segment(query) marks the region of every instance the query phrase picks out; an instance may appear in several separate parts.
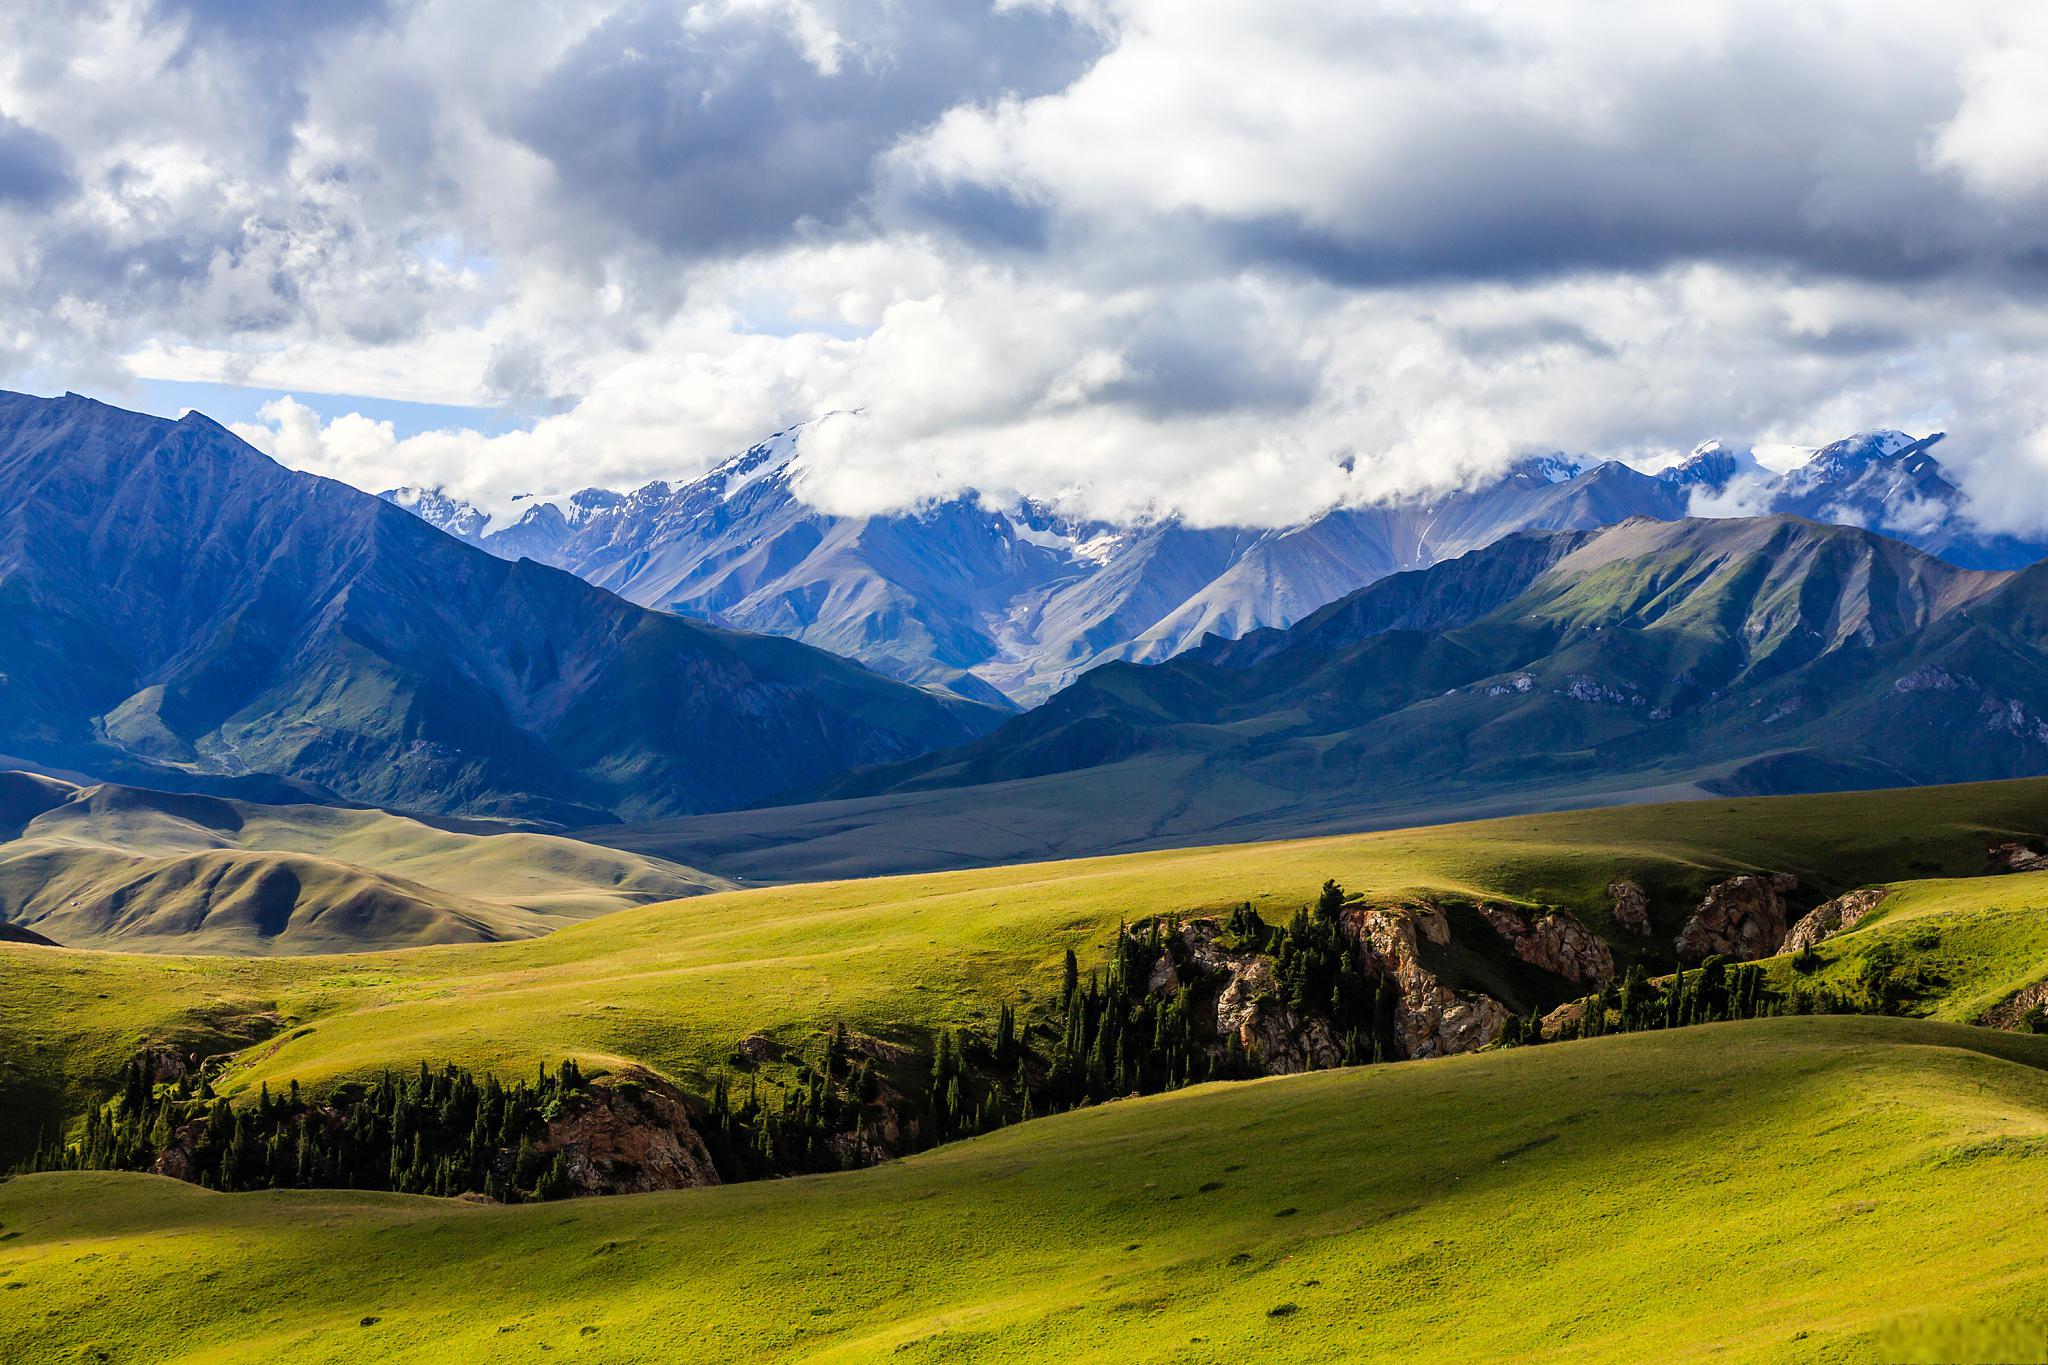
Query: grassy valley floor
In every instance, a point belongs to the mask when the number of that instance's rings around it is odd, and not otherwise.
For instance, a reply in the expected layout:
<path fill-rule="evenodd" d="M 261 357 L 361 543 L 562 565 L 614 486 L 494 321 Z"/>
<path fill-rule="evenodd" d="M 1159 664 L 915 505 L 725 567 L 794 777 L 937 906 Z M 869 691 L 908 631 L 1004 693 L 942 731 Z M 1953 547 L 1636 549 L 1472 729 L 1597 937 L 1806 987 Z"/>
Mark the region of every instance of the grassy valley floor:
<path fill-rule="evenodd" d="M 1195 1089 L 1043 1119 L 866 1172 L 713 1189 L 507 1208 L 385 1195 L 303 1192 L 222 1195 L 143 1175 L 24 1176 L 0 1185 L 0 1358 L 11 1360 L 874 1360 L 2040 1360 L 2048 1314 L 2048 1255 L 2037 1237 L 2048 1196 L 2048 1040 L 1918 1021 L 1799 1017 Z"/>

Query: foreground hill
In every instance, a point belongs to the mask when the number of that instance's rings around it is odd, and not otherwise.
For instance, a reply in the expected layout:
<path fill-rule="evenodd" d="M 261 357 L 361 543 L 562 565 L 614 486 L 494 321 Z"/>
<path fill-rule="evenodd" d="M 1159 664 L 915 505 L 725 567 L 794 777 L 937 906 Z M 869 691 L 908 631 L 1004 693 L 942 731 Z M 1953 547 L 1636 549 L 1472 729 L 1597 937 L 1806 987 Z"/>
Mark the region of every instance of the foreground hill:
<path fill-rule="evenodd" d="M 637 607 L 556 569 L 501 560 L 443 535 L 389 504 L 339 484 L 286 470 L 197 413 L 171 423 L 70 396 L 52 400 L 0 393 L 0 753 L 152 786 L 216 786 L 245 774 L 271 774 L 385 808 L 579 822 L 732 808 L 861 763 L 900 759 L 978 734 L 998 713 L 906 686 L 797 642 L 715 629 Z"/>
<path fill-rule="evenodd" d="M 1321 606 L 1389 575 L 1456 557 L 1520 530 L 1593 529 L 1642 515 L 1670 521 L 1697 512 L 1773 511 L 1885 530 L 1966 568 L 2018 568 L 2048 554 L 2048 546 L 1982 532 L 1931 452 L 1941 434 L 1916 440 L 1896 431 L 1865 432 L 1819 449 L 1797 470 L 1773 476 L 1747 452 L 1708 442 L 1681 465 L 1652 476 L 1615 462 L 1586 467 L 1557 456 L 1524 460 L 1498 479 L 1468 489 L 1333 508 L 1299 525 L 1277 528 L 1193 527 L 1171 517 L 1121 525 L 1064 516 L 1040 505 L 997 502 L 972 492 L 909 512 L 869 517 L 835 517 L 804 502 L 804 427 L 784 431 L 691 483 L 656 482 L 629 493 L 587 488 L 561 503 L 532 504 L 509 526 L 438 490 L 396 489 L 383 495 L 451 533 L 512 560 L 524 556 L 565 568 L 641 604 L 805 641 L 860 660 L 892 677 L 941 685 L 975 698 L 1037 704 L 1093 666 L 1114 660 L 1157 661 L 1189 649 L 1211 633 L 1232 639 L 1260 627 L 1286 627 Z"/>
<path fill-rule="evenodd" d="M 39 1175 L 0 1184 L 0 1273 L 13 1311 L 0 1315 L 0 1354 L 17 1361 L 188 1356 L 218 1361 L 479 1359 L 548 1351 L 621 1362 L 666 1354 L 680 1338 L 703 1360 L 914 1360 L 1956 1360 L 2032 1358 L 2048 1296 L 2048 1262 L 2033 1231 L 2048 1214 L 2048 1042 L 1924 1022 L 1785 1018 L 1185 1091 L 1039 1120 L 869 1172 L 511 1209 L 399 1196 L 307 1191 L 222 1195 L 143 1175 Z"/>
<path fill-rule="evenodd" d="M 2048 564 L 2012 574 L 1963 570 L 1871 532 L 1784 517 L 1627 523 L 1597 531 L 1517 535 L 1442 566 L 1388 578 L 1281 631 L 1258 631 L 1155 666 L 1106 665 L 970 746 L 835 780 L 814 803 L 613 833 L 619 844 L 750 876 L 789 876 L 1052 856 L 1478 813 L 1530 804 L 1601 803 L 1639 794 L 1766 793 L 1997 778 L 2048 770 Z"/>
<path fill-rule="evenodd" d="M 552 836 L 444 830 L 379 811 L 304 805 L 275 805 L 107 785 L 83 787 L 22 773 L 0 772 L 0 927 L 33 933 L 69 947 L 186 953 L 297 954 L 528 938 L 595 915 L 724 888 L 727 883 L 685 867 Z"/>

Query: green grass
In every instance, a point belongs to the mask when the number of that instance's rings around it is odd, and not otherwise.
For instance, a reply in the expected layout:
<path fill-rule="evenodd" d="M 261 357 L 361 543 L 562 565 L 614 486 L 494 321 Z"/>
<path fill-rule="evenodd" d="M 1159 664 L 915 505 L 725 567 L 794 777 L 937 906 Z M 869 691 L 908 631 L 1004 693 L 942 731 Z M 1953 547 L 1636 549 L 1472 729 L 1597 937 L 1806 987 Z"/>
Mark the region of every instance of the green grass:
<path fill-rule="evenodd" d="M 83 788 L 19 773 L 0 772 L 0 918 L 23 924 L 66 946 L 161 952 L 246 954 L 350 952 L 367 948 L 528 938 L 593 916 L 730 886 L 725 881 L 677 864 L 545 834 L 453 831 L 377 810 L 257 803 L 105 785 Z"/>
<path fill-rule="evenodd" d="M 1822 943 L 1819 950 L 1823 965 L 1809 975 L 1794 971 L 1788 959 L 1775 960 L 1769 969 L 1780 988 L 1795 982 L 1852 990 L 1874 952 L 1889 952 L 1904 970 L 1926 972 L 1930 989 L 1905 1005 L 1910 1012 L 1936 1019 L 1973 1023 L 2021 989 L 2048 978 L 2048 871 L 1995 877 L 1904 882 L 1894 886 L 1884 901 L 1852 929 Z"/>
<path fill-rule="evenodd" d="M 2041 1359 L 2048 1265 L 2037 1234 L 2048 1196 L 2048 1042 L 1914 1020 L 1780 1019 L 1213 1087 L 1043 1119 L 866 1172 L 697 1191 L 506 1208 L 382 1195 L 305 1192 L 219 1195 L 147 1176 L 26 1176 L 0 1186 L 0 1357 L 8 1360 L 797 1360 L 1886 1360 Z"/>
<path fill-rule="evenodd" d="M 1468 825 L 728 893 L 614 914 L 529 941 L 314 958 L 250 959 L 130 955 L 0 946 L 0 1155 L 23 1152 L 41 1132 L 105 1093 L 138 1043 L 161 1038 L 217 1039 L 267 1015 L 279 1036 L 239 1058 L 227 1077 L 231 1087 L 298 1080 L 312 1086 L 426 1060 L 520 1075 L 569 1054 L 596 1068 L 632 1061 L 700 1089 L 738 1041 L 758 1031 L 797 1042 L 836 1021 L 885 1038 L 916 1037 L 936 1027 L 991 1023 L 999 1003 L 1039 997 L 1052 986 L 1063 949 L 1099 961 L 1119 922 L 1151 914 L 1217 908 L 1248 899 L 1276 918 L 1309 900 L 1326 876 L 1375 898 L 1482 897 L 1568 905 L 1597 926 L 1607 923 L 1606 884 L 1623 873 L 1648 885 L 1663 948 L 1707 883 L 1743 870 L 1790 870 L 1802 876 L 1808 901 L 1877 879 L 1983 870 L 1987 842 L 2048 830 L 2048 782 L 2033 781 L 1854 795 L 1703 802 L 1531 816 Z"/>

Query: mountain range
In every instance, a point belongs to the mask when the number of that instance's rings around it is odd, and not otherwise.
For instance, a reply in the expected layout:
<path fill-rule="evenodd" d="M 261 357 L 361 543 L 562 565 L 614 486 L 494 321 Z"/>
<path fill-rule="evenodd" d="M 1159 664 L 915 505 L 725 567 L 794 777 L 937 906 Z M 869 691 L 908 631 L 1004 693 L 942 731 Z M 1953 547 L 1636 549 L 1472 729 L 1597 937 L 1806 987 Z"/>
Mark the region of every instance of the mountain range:
<path fill-rule="evenodd" d="M 896 760 L 976 736 L 1001 718 L 997 710 L 886 679 L 830 653 L 786 639 L 736 632 L 641 608 L 556 568 L 484 554 L 380 499 L 326 479 L 287 470 L 199 413 L 164 421 L 84 399 L 0 394 L 0 752 L 33 766 L 158 787 L 197 788 L 264 800 L 344 800 L 396 809 L 574 823 L 718 810 L 756 801 L 859 764 Z"/>
<path fill-rule="evenodd" d="M 384 496 L 452 534 L 509 559 L 526 557 L 569 570 L 640 604 L 740 629 L 787 636 L 860 660 L 881 673 L 995 704 L 1036 705 L 1099 663 L 1169 659 L 1213 634 L 1233 638 L 1262 627 L 1290 625 L 1326 603 L 1388 575 L 1453 558 L 1520 530 L 1587 530 L 1641 515 L 1671 521 L 1704 510 L 1795 515 L 1880 529 L 1967 568 L 2016 568 L 2048 554 L 2048 547 L 1978 531 L 1963 513 L 1961 496 L 1929 451 L 1940 439 L 1879 430 L 1832 443 L 1783 476 L 1769 472 L 1750 451 L 1707 442 L 1682 463 L 1652 476 L 1615 461 L 1587 467 L 1558 455 L 1526 459 L 1494 482 L 1448 494 L 1333 508 L 1302 524 L 1283 528 L 1193 527 L 1172 516 L 1125 525 L 1064 517 L 1036 503 L 996 503 L 972 493 L 898 514 L 840 518 L 805 503 L 801 428 L 791 428 L 688 483 L 655 482 L 629 493 L 588 488 L 563 502 L 531 504 L 508 526 L 439 489 L 391 489 Z"/>
<path fill-rule="evenodd" d="M 771 874 L 752 850 L 771 848 L 781 876 L 999 862 L 1251 838 L 1616 799 L 1848 789 L 2009 777 L 2048 771 L 2048 563 L 2019 571 L 1968 570 L 1863 529 L 1777 517 L 1664 521 L 1641 517 L 1595 531 L 1520 532 L 1450 562 L 1385 578 L 1286 627 L 1221 638 L 1157 665 L 1104 664 L 1047 703 L 962 748 L 827 781 L 803 805 L 616 830 L 618 845 L 749 874 Z"/>

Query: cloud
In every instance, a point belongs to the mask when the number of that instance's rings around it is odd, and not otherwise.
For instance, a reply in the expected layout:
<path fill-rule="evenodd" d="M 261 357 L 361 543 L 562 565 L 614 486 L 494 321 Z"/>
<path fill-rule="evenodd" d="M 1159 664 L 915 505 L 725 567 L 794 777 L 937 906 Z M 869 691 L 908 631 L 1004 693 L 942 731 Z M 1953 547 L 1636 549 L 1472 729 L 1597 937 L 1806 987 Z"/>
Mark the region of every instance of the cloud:
<path fill-rule="evenodd" d="M 880 510 L 972 488 L 1058 499 L 1081 511 L 1282 523 L 1338 501 L 1469 482 L 1534 449 L 1656 463 L 1716 434 L 1744 444 L 1815 445 L 1872 425 L 1952 430 L 1941 454 L 1986 517 L 2012 529 L 2048 526 L 2048 183 L 2048 25 L 2013 5 L 1721 0 L 1687 6 L 1194 0 L 702 0 L 550 9 L 461 0 L 322 6 L 315 23 L 249 3 L 34 2 L 0 18 L 0 380 L 117 392 L 122 374 L 506 408 L 523 420 L 512 433 L 417 432 L 276 405 L 247 433 L 288 460 L 368 486 L 440 481 L 480 501 L 692 475 L 771 430 L 837 412 L 805 436 L 805 495 L 841 510 Z"/>
<path fill-rule="evenodd" d="M 1080 73 L 1094 54 L 1093 33 L 1055 10 L 987 9 L 946 0 L 898 0 L 885 4 L 718 0 L 686 7 L 662 3 L 634 3 L 593 29 L 525 94 L 507 121 L 512 135 L 550 162 L 565 191 L 584 201 L 602 222 L 684 257 L 743 250 L 841 227 L 867 196 L 874 158 L 948 109 L 992 97 L 1056 89 Z"/>
<path fill-rule="evenodd" d="M 46 206 L 73 193 L 77 187 L 62 147 L 45 134 L 0 113 L 0 205 L 12 204 L 34 208 Z"/>

